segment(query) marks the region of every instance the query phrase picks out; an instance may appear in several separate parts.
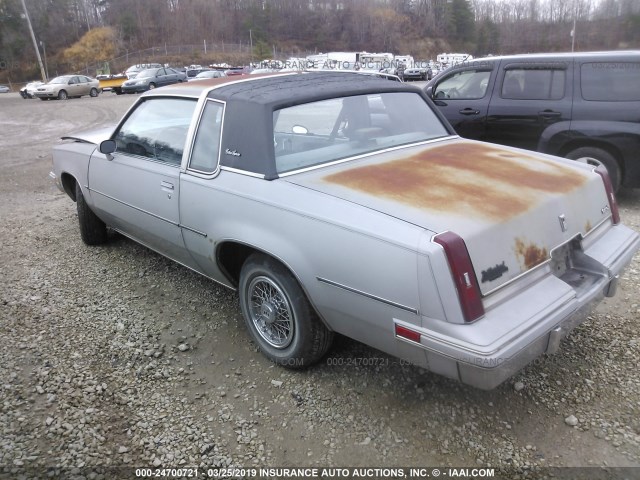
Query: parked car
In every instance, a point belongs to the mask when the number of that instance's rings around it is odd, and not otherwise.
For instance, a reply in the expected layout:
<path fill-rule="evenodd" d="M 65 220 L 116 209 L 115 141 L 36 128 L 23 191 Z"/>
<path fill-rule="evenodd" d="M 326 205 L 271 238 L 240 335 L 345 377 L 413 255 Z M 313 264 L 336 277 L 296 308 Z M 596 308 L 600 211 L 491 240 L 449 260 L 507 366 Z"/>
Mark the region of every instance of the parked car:
<path fill-rule="evenodd" d="M 188 79 L 196 77 L 199 74 L 203 72 L 209 71 L 209 69 L 201 66 L 191 66 L 185 70 L 185 73 Z M 192 67 L 200 67 L 198 68 L 190 68 Z"/>
<path fill-rule="evenodd" d="M 406 68 L 405 69 L 403 75 L 405 80 L 426 80 L 431 78 L 431 73 L 429 68 L 420 66 L 411 66 Z"/>
<path fill-rule="evenodd" d="M 233 67 L 225 71 L 226 76 L 230 76 L 243 75 L 250 74 L 252 70 L 252 68 L 248 66 L 244 66 L 246 67 Z"/>
<path fill-rule="evenodd" d="M 523 55 L 485 58 L 451 68 L 427 85 L 426 90 L 458 133 L 462 136 L 556 155 L 607 168 L 615 190 L 622 186 L 640 187 L 640 115 L 640 50 L 609 52 Z"/>
<path fill-rule="evenodd" d="M 163 65 L 159 63 L 145 63 L 133 65 L 128 68 L 124 72 L 128 79 L 134 78 L 140 72 L 144 70 L 163 67 Z"/>
<path fill-rule="evenodd" d="M 330 347 L 334 332 L 346 335 L 416 365 L 481 388 L 493 388 L 542 354 L 557 351 L 561 338 L 584 319 L 589 307 L 614 294 L 621 272 L 640 247 L 640 235 L 622 224 L 607 170 L 559 158 L 460 138 L 419 88 L 355 73 L 320 72 L 218 79 L 171 86 L 145 93 L 116 126 L 69 136 L 76 140 L 54 146 L 52 176 L 60 189 L 76 202 L 81 237 L 88 246 L 106 243 L 109 227 L 239 293 L 240 307 L 251 338 L 267 358 L 289 368 L 302 368 L 317 362 Z"/>
<path fill-rule="evenodd" d="M 34 81 L 28 83 L 22 88 L 21 88 L 19 92 L 21 96 L 25 99 L 34 98 L 37 87 L 44 85 L 44 82 L 40 81 Z"/>
<path fill-rule="evenodd" d="M 123 93 L 140 93 L 151 89 L 185 81 L 187 78 L 185 74 L 168 67 L 162 67 L 160 68 L 153 68 L 141 71 L 133 78 L 123 83 L 121 89 Z"/>
<path fill-rule="evenodd" d="M 224 71 L 218 70 L 208 70 L 202 72 L 198 74 L 193 78 L 188 79 L 188 81 L 207 79 L 216 78 L 226 77 L 226 75 Z"/>
<path fill-rule="evenodd" d="M 0 93 L 9 93 L 11 91 L 9 87 L 5 85 L 0 85 Z"/>
<path fill-rule="evenodd" d="M 99 83 L 97 79 L 81 75 L 65 75 L 54 78 L 47 83 L 37 87 L 34 93 L 34 95 L 42 100 L 56 99 L 65 100 L 69 98 L 78 98 L 88 95 L 92 97 L 97 97 L 100 92 Z"/>

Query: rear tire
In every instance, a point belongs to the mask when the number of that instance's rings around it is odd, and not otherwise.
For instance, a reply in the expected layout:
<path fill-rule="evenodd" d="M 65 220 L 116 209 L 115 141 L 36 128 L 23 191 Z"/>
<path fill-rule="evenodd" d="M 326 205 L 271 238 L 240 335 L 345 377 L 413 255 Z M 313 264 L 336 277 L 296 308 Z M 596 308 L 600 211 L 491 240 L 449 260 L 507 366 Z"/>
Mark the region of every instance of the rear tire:
<path fill-rule="evenodd" d="M 60 100 L 66 100 L 68 99 L 68 95 L 66 91 L 64 90 L 60 90 L 57 97 Z"/>
<path fill-rule="evenodd" d="M 156 87 L 157 86 L 153 83 L 150 83 L 149 86 L 150 91 L 151 89 L 155 89 Z"/>
<path fill-rule="evenodd" d="M 80 185 L 76 183 L 76 200 L 78 217 L 81 237 L 84 243 L 91 246 L 103 244 L 107 241 L 107 231 L 105 223 L 101 220 L 91 211 L 84 198 Z"/>
<path fill-rule="evenodd" d="M 264 355 L 272 361 L 282 366 L 293 369 L 302 369 L 319 361 L 329 348 L 333 339 L 333 333 L 326 328 L 307 299 L 302 289 L 289 270 L 272 258 L 262 254 L 252 254 L 245 262 L 240 273 L 239 292 L 242 313 L 249 333 Z"/>
<path fill-rule="evenodd" d="M 569 152 L 566 156 L 567 158 L 595 166 L 603 165 L 607 169 L 614 191 L 617 192 L 621 186 L 622 180 L 621 169 L 615 157 L 606 150 L 596 147 L 581 147 Z"/>

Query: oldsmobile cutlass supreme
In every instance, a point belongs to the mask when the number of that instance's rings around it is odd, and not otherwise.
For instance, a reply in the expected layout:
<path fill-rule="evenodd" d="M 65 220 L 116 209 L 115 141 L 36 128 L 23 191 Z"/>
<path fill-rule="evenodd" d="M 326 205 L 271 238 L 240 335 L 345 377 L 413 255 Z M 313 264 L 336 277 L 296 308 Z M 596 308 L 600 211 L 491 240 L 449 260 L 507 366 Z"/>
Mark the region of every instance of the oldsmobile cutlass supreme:
<path fill-rule="evenodd" d="M 240 305 L 250 335 L 269 360 L 294 369 L 314 364 L 327 352 L 336 331 L 437 373 L 486 390 L 496 386 L 539 356 L 557 350 L 561 338 L 586 318 L 586 312 L 603 297 L 614 295 L 619 275 L 640 246 L 639 234 L 622 225 L 607 170 L 531 152 L 460 139 L 420 89 L 354 73 L 288 73 L 237 80 L 228 78 L 171 86 L 143 94 L 116 127 L 70 136 L 71 141 L 54 147 L 52 177 L 77 205 L 81 237 L 88 246 L 104 243 L 109 227 L 239 293 Z"/>

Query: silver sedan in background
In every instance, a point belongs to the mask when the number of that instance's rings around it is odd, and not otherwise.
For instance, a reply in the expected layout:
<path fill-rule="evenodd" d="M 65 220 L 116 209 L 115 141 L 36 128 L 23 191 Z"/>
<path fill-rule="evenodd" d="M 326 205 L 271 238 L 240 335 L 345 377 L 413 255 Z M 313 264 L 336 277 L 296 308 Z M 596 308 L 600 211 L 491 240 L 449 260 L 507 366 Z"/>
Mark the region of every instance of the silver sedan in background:
<path fill-rule="evenodd" d="M 98 80 L 93 78 L 82 75 L 66 75 L 57 77 L 45 84 L 37 88 L 34 93 L 35 96 L 43 100 L 52 99 L 57 99 L 64 100 L 75 97 L 79 98 L 88 95 L 92 97 L 97 97 L 100 92 Z"/>

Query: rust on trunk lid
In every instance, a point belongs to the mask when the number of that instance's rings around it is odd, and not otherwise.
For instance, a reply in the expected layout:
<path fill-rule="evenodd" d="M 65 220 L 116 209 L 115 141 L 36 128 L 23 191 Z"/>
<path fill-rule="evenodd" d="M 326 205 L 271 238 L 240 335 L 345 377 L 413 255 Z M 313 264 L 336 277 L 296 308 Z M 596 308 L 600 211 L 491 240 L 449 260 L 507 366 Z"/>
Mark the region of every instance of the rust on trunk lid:
<path fill-rule="evenodd" d="M 524 267 L 528 270 L 542 263 L 548 259 L 549 255 L 547 249 L 539 247 L 532 243 L 527 245 L 523 240 L 517 238 L 515 241 L 515 249 L 516 253 L 521 260 Z"/>
<path fill-rule="evenodd" d="M 583 185 L 587 178 L 585 172 L 527 153 L 515 153 L 482 143 L 460 141 L 456 143 L 427 148 L 412 156 L 378 164 L 352 168 L 324 177 L 324 181 L 404 203 L 416 208 L 481 217 L 495 221 L 503 221 L 526 211 L 547 195 L 567 193 Z"/>

